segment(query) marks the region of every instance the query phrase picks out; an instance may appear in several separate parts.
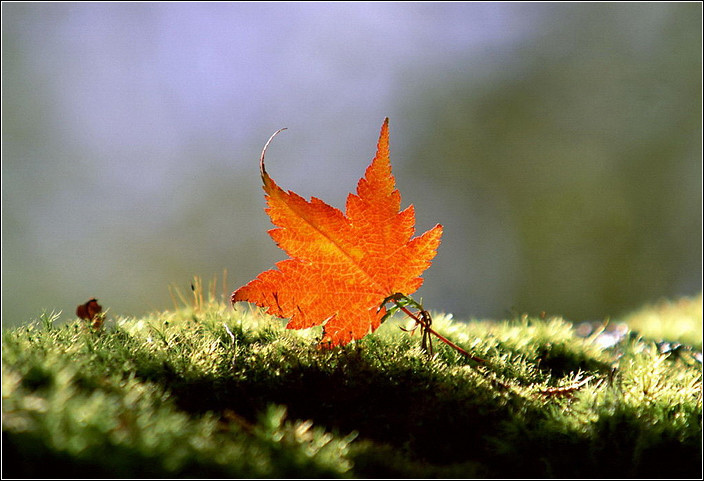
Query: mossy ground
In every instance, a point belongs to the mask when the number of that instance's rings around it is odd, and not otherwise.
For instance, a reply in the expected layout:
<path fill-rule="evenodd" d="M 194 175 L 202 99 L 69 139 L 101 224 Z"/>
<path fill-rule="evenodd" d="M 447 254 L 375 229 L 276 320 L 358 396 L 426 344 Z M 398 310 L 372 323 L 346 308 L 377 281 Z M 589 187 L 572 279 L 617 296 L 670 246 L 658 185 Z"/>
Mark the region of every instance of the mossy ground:
<path fill-rule="evenodd" d="M 458 322 L 445 315 L 435 314 L 433 328 L 488 363 L 484 369 L 436 341 L 433 359 L 420 349 L 420 339 L 400 330 L 403 319 L 393 319 L 361 341 L 329 351 L 316 347 L 317 330 L 287 331 L 284 322 L 242 305 L 234 309 L 197 285 L 193 298 L 180 308 L 139 318 L 112 319 L 97 333 L 78 321 L 55 327 L 50 313 L 30 325 L 3 332 L 3 477 L 574 477 L 578 478 L 663 477 L 701 477 L 702 453 L 701 297 L 649 307 L 628 318 L 630 329 L 606 344 L 603 329 L 587 331 L 560 318 L 520 317 L 514 320 Z M 681 338 L 667 326 L 676 318 L 685 336 Z"/>

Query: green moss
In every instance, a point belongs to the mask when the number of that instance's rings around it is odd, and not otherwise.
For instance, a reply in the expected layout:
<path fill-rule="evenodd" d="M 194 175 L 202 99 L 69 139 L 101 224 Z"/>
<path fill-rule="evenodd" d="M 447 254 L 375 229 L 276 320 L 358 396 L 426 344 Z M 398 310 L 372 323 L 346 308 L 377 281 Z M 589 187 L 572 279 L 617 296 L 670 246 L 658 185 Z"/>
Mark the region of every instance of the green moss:
<path fill-rule="evenodd" d="M 687 297 L 673 301 L 664 299 L 653 305 L 647 306 L 627 316 L 624 320 L 630 327 L 643 335 L 652 339 L 665 339 L 671 342 L 677 342 L 690 345 L 701 351 L 702 347 L 702 293 L 697 296 Z"/>
<path fill-rule="evenodd" d="M 283 322 L 241 305 L 234 309 L 221 302 L 197 297 L 185 307 L 137 318 L 110 320 L 103 332 L 93 332 L 79 322 L 56 327 L 50 314 L 30 325 L 3 332 L 3 475 L 11 477 L 458 477 L 699 477 L 701 465 L 701 360 L 691 348 L 686 357 L 661 352 L 654 337 L 627 336 L 611 349 L 602 349 L 594 336 L 580 338 L 572 324 L 559 318 L 544 319 L 524 317 L 511 321 L 454 322 L 450 316 L 435 314 L 433 328 L 487 362 L 480 368 L 453 350 L 435 341 L 436 356 L 431 359 L 419 348 L 420 339 L 398 329 L 403 320 L 389 320 L 376 333 L 340 349 L 322 350 L 315 345 L 319 330 L 286 331 Z"/>

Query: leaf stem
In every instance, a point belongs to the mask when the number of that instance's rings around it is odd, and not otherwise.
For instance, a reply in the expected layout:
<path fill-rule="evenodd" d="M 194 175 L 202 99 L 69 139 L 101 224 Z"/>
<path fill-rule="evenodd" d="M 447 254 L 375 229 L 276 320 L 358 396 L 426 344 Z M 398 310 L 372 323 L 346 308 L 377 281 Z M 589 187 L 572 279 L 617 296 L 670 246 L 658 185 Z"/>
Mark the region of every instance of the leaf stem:
<path fill-rule="evenodd" d="M 471 354 L 440 334 L 431 327 L 432 320 L 428 312 L 424 310 L 421 304 L 408 296 L 398 293 L 385 299 L 384 304 L 392 300 L 395 306 L 411 318 L 420 326 L 424 336 L 424 348 L 425 346 L 425 337 L 426 333 L 432 334 L 445 343 L 463 355 L 478 363 L 485 363 L 485 360 L 477 356 Z M 414 314 L 405 306 L 410 305 L 419 310 L 418 314 Z M 432 343 L 429 350 L 432 356 Z"/>
<path fill-rule="evenodd" d="M 381 305 L 380 309 L 390 302 L 394 304 L 386 313 L 382 321 L 395 312 L 399 310 L 415 321 L 416 325 L 410 329 L 400 328 L 406 331 L 414 332 L 416 328 L 420 327 L 423 334 L 422 347 L 429 356 L 433 356 L 432 344 L 427 336 L 431 334 L 435 336 L 443 342 L 471 360 L 482 365 L 482 368 L 474 366 L 477 372 L 498 388 L 515 394 L 519 394 L 512 384 L 500 380 L 497 375 L 491 368 L 487 361 L 482 358 L 475 356 L 440 334 L 431 327 L 432 319 L 430 315 L 419 302 L 408 296 L 400 293 L 396 293 L 386 298 Z M 538 390 L 537 393 L 549 397 L 570 397 L 594 379 L 591 375 L 582 380 L 579 375 L 574 383 L 565 387 L 555 387 Z M 418 310 L 417 314 L 411 311 L 409 306 Z"/>

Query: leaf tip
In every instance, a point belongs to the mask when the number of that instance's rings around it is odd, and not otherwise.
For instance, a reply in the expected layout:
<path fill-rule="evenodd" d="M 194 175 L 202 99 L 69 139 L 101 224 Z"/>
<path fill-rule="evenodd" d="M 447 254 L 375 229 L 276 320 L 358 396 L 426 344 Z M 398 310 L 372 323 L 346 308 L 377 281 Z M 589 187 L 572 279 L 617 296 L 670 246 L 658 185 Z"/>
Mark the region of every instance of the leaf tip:
<path fill-rule="evenodd" d="M 388 163 L 389 149 L 389 119 L 390 118 L 386 117 L 382 125 L 380 132 L 379 138 L 377 144 L 377 149 L 376 158 L 385 158 Z"/>
<path fill-rule="evenodd" d="M 264 161 L 267 148 L 275 136 L 284 130 L 287 130 L 287 128 L 281 128 L 272 134 L 264 146 L 260 158 L 260 173 L 266 185 L 266 179 L 268 175 L 265 169 L 265 165 Z"/>

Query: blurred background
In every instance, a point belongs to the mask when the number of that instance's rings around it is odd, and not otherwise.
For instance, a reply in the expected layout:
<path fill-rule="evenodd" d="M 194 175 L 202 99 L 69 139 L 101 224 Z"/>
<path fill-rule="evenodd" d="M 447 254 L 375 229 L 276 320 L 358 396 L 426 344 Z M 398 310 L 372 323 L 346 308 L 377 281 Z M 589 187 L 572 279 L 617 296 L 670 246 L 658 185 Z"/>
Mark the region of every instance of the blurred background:
<path fill-rule="evenodd" d="M 660 298 L 698 294 L 702 287 L 702 5 L 698 3 L 311 3 L 2 3 L 2 322 L 5 328 L 27 322 L 46 309 L 62 310 L 64 319 L 73 318 L 76 306 L 95 296 L 114 316 L 135 315 L 172 307 L 169 284 L 188 290 L 194 275 L 209 279 L 228 270 L 228 293 L 286 257 L 271 241 L 258 168 L 260 149 L 273 131 L 288 126 L 267 151 L 268 170 L 277 183 L 306 197 L 314 195 L 341 209 L 372 157 L 383 117 L 390 116 L 391 160 L 404 205 L 416 205 L 418 234 L 441 222 L 445 230 L 443 242 L 418 294 L 429 309 L 453 312 L 456 318 L 506 318 L 518 313 L 556 313 L 575 321 L 618 316 Z"/>

